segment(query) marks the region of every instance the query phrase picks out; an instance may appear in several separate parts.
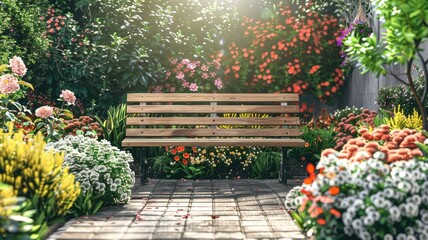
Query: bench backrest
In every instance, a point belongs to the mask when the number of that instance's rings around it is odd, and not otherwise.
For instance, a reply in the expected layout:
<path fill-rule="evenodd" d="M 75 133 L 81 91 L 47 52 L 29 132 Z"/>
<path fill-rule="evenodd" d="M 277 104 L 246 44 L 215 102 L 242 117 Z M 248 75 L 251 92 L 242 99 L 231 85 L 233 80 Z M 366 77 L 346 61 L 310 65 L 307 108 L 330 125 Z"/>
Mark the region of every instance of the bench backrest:
<path fill-rule="evenodd" d="M 300 135 L 299 118 L 293 115 L 299 112 L 299 94 L 212 94 L 190 93 L 130 93 L 127 97 L 127 125 L 126 136 L 138 138 L 162 138 L 185 137 L 189 138 L 212 137 L 293 137 Z"/>

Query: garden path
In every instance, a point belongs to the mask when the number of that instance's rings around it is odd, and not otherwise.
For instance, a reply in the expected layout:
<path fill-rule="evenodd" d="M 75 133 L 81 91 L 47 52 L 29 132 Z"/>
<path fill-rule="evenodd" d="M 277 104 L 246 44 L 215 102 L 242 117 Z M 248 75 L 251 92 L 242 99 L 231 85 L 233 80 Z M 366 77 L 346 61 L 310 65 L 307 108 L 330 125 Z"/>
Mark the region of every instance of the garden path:
<path fill-rule="evenodd" d="M 298 228 L 284 209 L 283 201 L 287 193 L 293 186 L 291 183 L 285 186 L 276 180 L 261 180 L 240 179 L 236 180 L 202 180 L 198 181 L 182 180 L 152 180 L 146 185 L 137 185 L 133 191 L 132 200 L 126 205 L 105 208 L 96 215 L 83 217 L 70 221 L 47 239 L 50 240 L 81 239 L 223 239 L 304 239 Z"/>

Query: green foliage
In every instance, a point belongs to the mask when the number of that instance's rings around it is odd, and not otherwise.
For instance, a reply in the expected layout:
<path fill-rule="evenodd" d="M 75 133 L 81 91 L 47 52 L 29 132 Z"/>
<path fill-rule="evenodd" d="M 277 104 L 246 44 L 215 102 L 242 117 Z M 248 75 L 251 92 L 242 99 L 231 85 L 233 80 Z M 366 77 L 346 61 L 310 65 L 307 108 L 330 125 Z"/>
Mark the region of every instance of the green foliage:
<path fill-rule="evenodd" d="M 73 205 L 71 209 L 71 211 L 74 215 L 76 217 L 96 214 L 103 205 L 104 203 L 102 200 L 102 194 L 97 194 L 99 195 L 94 196 L 92 190 L 88 190 L 85 194 L 80 194 Z"/>
<path fill-rule="evenodd" d="M 325 149 L 329 148 L 333 148 L 336 144 L 336 139 L 335 141 L 336 133 L 332 127 L 324 128 L 311 128 L 307 126 L 303 126 L 301 129 L 301 138 L 306 141 L 305 147 L 299 148 L 293 148 L 289 151 L 288 155 L 292 158 L 307 163 L 311 163 L 316 164 L 319 160 L 321 152 Z"/>
<path fill-rule="evenodd" d="M 44 78 L 42 72 L 44 71 L 45 61 L 44 61 L 48 48 L 49 41 L 44 37 L 45 27 L 44 23 L 38 19 L 43 16 L 48 4 L 48 0 L 40 0 L 36 1 L 26 0 L 2 0 L 0 6 L 0 62 L 6 62 L 7 60 L 15 55 L 22 57 L 30 69 L 26 77 L 26 80 L 32 82 L 37 82 Z"/>
<path fill-rule="evenodd" d="M 280 164 L 282 157 L 281 153 L 277 152 L 269 151 L 261 151 L 257 156 L 257 160 L 252 163 L 249 170 L 249 176 L 253 178 L 260 179 L 264 179 L 277 178 Z"/>
<path fill-rule="evenodd" d="M 31 204 L 23 198 L 16 197 L 12 187 L 8 185 L 4 184 L 0 182 L 0 235 L 1 239 L 8 240 L 22 240 L 37 239 L 40 237 L 36 234 L 30 234 L 38 227 L 33 225 L 34 222 L 32 218 L 31 218 L 35 212 L 34 210 L 27 210 Z"/>
<path fill-rule="evenodd" d="M 126 104 L 120 104 L 116 106 L 110 106 L 107 111 L 107 117 L 104 121 L 98 116 L 95 117 L 98 123 L 101 125 L 104 139 L 108 140 L 112 145 L 121 148 L 122 146 L 122 141 L 125 137 L 126 129 L 126 119 L 127 115 L 126 108 Z"/>

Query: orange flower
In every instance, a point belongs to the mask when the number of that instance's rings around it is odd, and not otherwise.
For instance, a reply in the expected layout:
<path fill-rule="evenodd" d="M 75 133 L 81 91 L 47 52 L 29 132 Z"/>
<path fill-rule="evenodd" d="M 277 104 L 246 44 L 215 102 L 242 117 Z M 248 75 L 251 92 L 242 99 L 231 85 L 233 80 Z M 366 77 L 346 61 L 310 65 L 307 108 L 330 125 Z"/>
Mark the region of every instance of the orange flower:
<path fill-rule="evenodd" d="M 195 153 L 197 153 L 197 149 L 194 147 L 192 147 L 192 151 Z"/>
<path fill-rule="evenodd" d="M 336 186 L 334 186 L 329 189 L 329 193 L 333 196 L 334 196 L 340 193 L 340 188 Z"/>
<path fill-rule="evenodd" d="M 341 213 L 336 209 L 335 210 L 334 208 L 330 210 L 330 213 L 337 218 L 341 217 Z"/>
<path fill-rule="evenodd" d="M 174 148 L 173 150 L 172 148 L 171 153 L 175 155 L 177 152 Z"/>
<path fill-rule="evenodd" d="M 315 168 L 313 164 L 311 163 L 309 163 L 306 168 L 308 173 L 311 174 L 313 174 L 315 172 Z"/>
<path fill-rule="evenodd" d="M 180 157 L 179 156 L 175 156 L 174 159 L 175 161 L 179 161 L 180 159 Z"/>
<path fill-rule="evenodd" d="M 188 153 L 184 153 L 183 156 L 183 157 L 187 159 L 188 157 L 189 159 L 189 154 Z"/>
<path fill-rule="evenodd" d="M 178 147 L 177 148 L 178 153 L 179 152 L 183 152 L 185 150 L 184 146 L 180 146 Z"/>
<path fill-rule="evenodd" d="M 325 225 L 326 223 L 325 219 L 320 218 L 320 219 L 317 220 L 317 223 L 320 225 Z"/>
<path fill-rule="evenodd" d="M 306 148 L 310 146 L 311 145 L 307 142 L 306 141 L 304 146 L 306 147 Z"/>
<path fill-rule="evenodd" d="M 186 165 L 188 164 L 188 160 L 184 159 L 183 158 L 182 162 L 185 166 Z"/>

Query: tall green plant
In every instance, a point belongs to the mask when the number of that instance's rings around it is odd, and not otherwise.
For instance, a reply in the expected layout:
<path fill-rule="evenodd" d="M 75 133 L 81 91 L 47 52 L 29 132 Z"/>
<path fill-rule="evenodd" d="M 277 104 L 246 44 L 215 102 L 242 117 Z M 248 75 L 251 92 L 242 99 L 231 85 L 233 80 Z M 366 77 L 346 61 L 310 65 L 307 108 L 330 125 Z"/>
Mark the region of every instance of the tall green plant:
<path fill-rule="evenodd" d="M 121 148 L 122 146 L 122 140 L 124 139 L 126 131 L 126 116 L 127 118 L 126 109 L 126 104 L 120 104 L 116 106 L 110 106 L 107 111 L 107 118 L 104 120 L 97 116 L 95 117 L 99 124 L 102 126 L 104 138 L 109 141 L 114 146 Z"/>
<path fill-rule="evenodd" d="M 389 73 L 397 80 L 403 84 L 408 85 L 417 103 L 419 110 L 422 115 L 424 129 L 428 131 L 427 113 L 424 106 L 426 106 L 428 93 L 428 59 L 423 55 L 424 49 L 421 44 L 428 39 L 428 6 L 425 0 L 414 0 L 410 1 L 396 0 L 391 0 L 387 1 L 381 0 L 374 0 L 372 1 L 378 13 L 378 17 L 384 22 L 385 33 L 379 39 L 373 34 L 367 38 L 363 38 L 362 42 L 355 36 L 351 36 L 345 41 L 345 45 L 348 46 L 348 55 L 360 62 L 363 72 L 372 72 L 379 76 Z M 420 61 L 423 72 L 424 86 L 422 94 L 418 93 L 415 82 L 412 75 L 412 67 L 415 60 Z M 392 65 L 400 64 L 405 66 L 405 74 L 396 73 L 392 69 Z"/>

